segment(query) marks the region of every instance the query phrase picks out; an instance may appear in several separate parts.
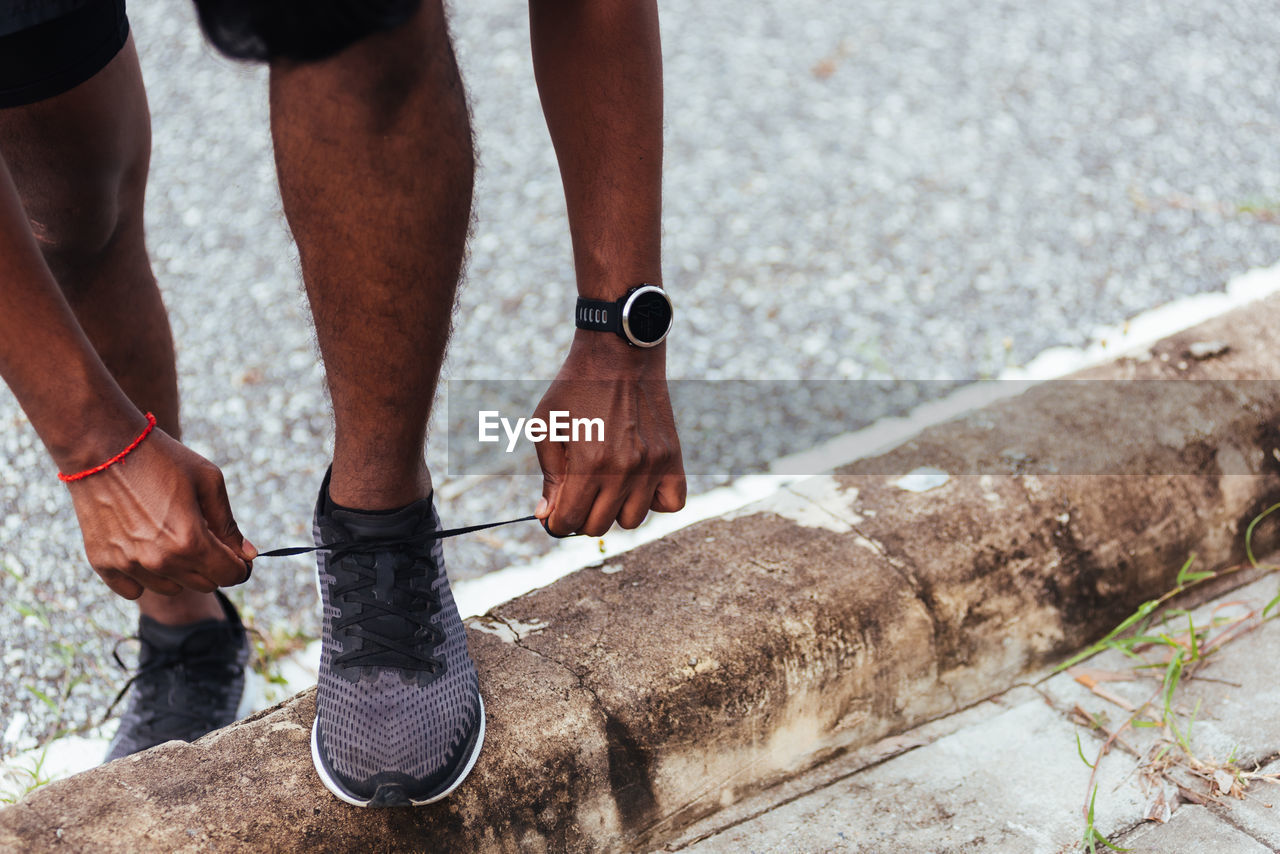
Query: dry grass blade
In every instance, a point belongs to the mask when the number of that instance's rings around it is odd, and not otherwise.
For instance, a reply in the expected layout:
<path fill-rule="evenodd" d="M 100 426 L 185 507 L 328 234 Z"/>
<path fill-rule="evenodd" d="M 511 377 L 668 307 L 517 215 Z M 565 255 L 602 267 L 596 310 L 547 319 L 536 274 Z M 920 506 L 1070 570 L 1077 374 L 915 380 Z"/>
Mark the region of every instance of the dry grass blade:
<path fill-rule="evenodd" d="M 1074 675 L 1075 681 L 1087 688 L 1095 695 L 1129 712 L 1136 712 L 1135 706 L 1127 700 L 1098 686 L 1098 680 L 1092 675 L 1085 672 Z"/>

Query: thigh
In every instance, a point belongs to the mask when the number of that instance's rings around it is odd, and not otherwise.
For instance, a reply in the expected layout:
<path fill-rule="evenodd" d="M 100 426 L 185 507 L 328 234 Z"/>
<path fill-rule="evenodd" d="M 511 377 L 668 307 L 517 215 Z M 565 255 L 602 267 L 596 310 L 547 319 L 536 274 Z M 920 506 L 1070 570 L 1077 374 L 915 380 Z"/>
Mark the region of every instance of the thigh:
<path fill-rule="evenodd" d="M 46 89 L 47 96 L 24 104 L 3 106 L 6 93 L 35 91 L 12 69 L 14 54 L 29 55 L 50 36 L 44 28 L 65 26 L 68 16 L 0 38 L 0 83 L 0 152 L 9 167 L 35 231 L 48 250 L 89 251 L 104 246 L 126 218 L 140 217 L 150 150 L 150 120 L 136 53 L 126 23 L 122 47 L 112 41 L 119 34 L 111 16 L 80 19 L 85 30 L 91 22 L 108 33 L 64 32 L 58 44 L 114 46 L 114 53 L 104 58 L 101 51 L 90 67 L 78 64 L 87 54 L 71 52 L 61 66 L 72 71 L 49 71 L 59 63 L 43 63 L 44 80 L 61 77 L 63 84 L 91 74 L 65 90 Z M 85 8 L 118 8 L 123 15 L 120 0 L 96 0 Z"/>

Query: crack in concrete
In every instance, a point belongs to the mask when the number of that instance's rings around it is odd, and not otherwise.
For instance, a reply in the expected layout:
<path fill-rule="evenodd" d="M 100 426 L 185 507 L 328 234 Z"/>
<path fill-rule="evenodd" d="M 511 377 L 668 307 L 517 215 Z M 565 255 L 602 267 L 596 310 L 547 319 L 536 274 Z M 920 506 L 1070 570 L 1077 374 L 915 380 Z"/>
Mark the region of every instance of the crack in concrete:
<path fill-rule="evenodd" d="M 867 544 L 891 566 L 896 574 L 914 590 L 918 592 L 921 586 L 913 571 L 908 567 L 907 562 L 890 554 L 883 544 L 869 535 L 856 525 L 851 525 L 853 532 L 863 539 Z"/>
<path fill-rule="evenodd" d="M 782 490 L 808 503 L 832 519 L 842 524 L 848 525 L 852 528 L 854 525 L 854 520 L 846 518 L 833 511 L 828 507 L 809 496 L 796 491 L 793 486 L 783 486 Z"/>
<path fill-rule="evenodd" d="M 930 621 L 932 633 L 931 643 L 935 668 L 938 668 L 937 681 L 945 687 L 951 697 L 953 704 L 958 701 L 952 688 L 942 680 L 940 646 L 942 637 L 945 630 L 942 619 L 937 613 L 936 606 L 924 592 L 924 587 L 920 582 L 913 568 L 908 561 L 891 555 L 882 543 L 867 534 L 858 525 L 851 525 L 853 532 L 860 537 L 890 566 L 892 570 L 907 586 L 916 600 L 920 603 Z"/>
<path fill-rule="evenodd" d="M 1236 819 L 1233 810 L 1216 808 L 1210 806 L 1205 808 L 1216 818 L 1241 833 L 1257 842 L 1265 848 L 1270 848 L 1270 843 L 1265 839 L 1260 837 Z"/>
<path fill-rule="evenodd" d="M 1258 770 L 1280 759 L 1280 750 L 1266 755 L 1258 759 L 1254 760 L 1256 764 L 1256 769 Z"/>
<path fill-rule="evenodd" d="M 720 827 L 708 831 L 673 848 L 667 848 L 668 852 L 684 850 L 692 845 L 723 834 L 737 827 L 750 822 L 768 813 L 815 794 L 834 787 L 860 774 L 875 768 L 896 758 L 933 743 L 929 741 L 905 746 L 900 750 L 883 755 L 852 770 L 829 779 L 819 784 L 776 801 L 772 801 L 751 813 L 743 815 Z M 809 769 L 808 773 L 813 773 L 827 764 L 836 761 L 846 754 L 843 750 Z"/>
<path fill-rule="evenodd" d="M 524 644 L 521 638 L 513 642 L 520 648 L 562 669 L 574 677 L 579 687 L 589 696 L 595 708 L 605 720 L 606 736 L 610 753 L 615 752 L 614 744 L 615 734 L 608 732 L 610 728 L 626 730 L 626 726 L 610 711 L 595 689 L 586 680 L 586 674 L 577 671 L 568 665 Z M 705 792 L 697 797 L 659 816 L 647 816 L 648 823 L 638 827 L 632 831 L 632 842 L 641 842 L 701 801 L 709 794 Z M 499 615 L 492 613 L 486 615 L 510 628 L 510 624 Z M 652 804 L 651 811 L 657 808 L 656 798 L 651 794 Z M 619 814 L 625 826 L 626 822 L 619 804 Z"/>
<path fill-rule="evenodd" d="M 861 538 L 876 554 L 880 556 L 911 591 L 915 599 L 920 603 L 931 623 L 933 658 L 937 670 L 936 681 L 946 692 L 957 712 L 960 701 L 954 689 L 943 677 L 941 670 L 941 642 L 946 630 L 944 621 L 937 612 L 937 606 L 931 600 L 910 561 L 890 554 L 884 544 L 867 534 L 859 525 L 860 517 L 856 512 L 850 515 L 854 518 L 846 518 L 810 497 L 796 491 L 791 487 L 783 487 L 786 491 L 843 524 L 847 524 L 855 535 Z M 777 571 L 752 560 L 753 564 L 768 572 Z M 1030 497 L 1023 486 L 1021 491 L 1029 503 Z"/>
<path fill-rule="evenodd" d="M 1211 806 L 1207 807 L 1211 813 L 1220 820 L 1257 842 L 1264 847 L 1270 847 L 1271 843 L 1266 839 L 1259 836 L 1247 826 L 1236 819 L 1235 810 L 1228 808 L 1223 808 L 1217 801 L 1213 801 Z M 1280 752 L 1273 752 L 1254 761 L 1256 770 L 1260 770 L 1280 758 Z"/>
<path fill-rule="evenodd" d="M 1133 836 L 1135 832 L 1142 829 L 1151 822 L 1144 818 L 1128 824 L 1124 826 L 1119 830 L 1105 836 L 1110 840 L 1113 836 L 1116 844 L 1122 845 L 1126 842 L 1132 841 L 1127 838 Z M 1158 825 L 1162 827 L 1168 822 Z M 1171 810 L 1171 817 L 1173 813 Z"/>
<path fill-rule="evenodd" d="M 578 672 L 568 665 L 541 652 L 536 649 L 525 644 L 521 636 L 504 617 L 494 612 L 490 612 L 485 615 L 485 619 L 491 619 L 502 624 L 511 632 L 514 640 L 510 641 L 519 648 L 528 652 L 543 660 L 556 666 L 574 677 L 581 689 L 590 695 L 600 713 L 607 719 L 613 717 L 594 690 L 586 683 L 584 674 Z"/>
<path fill-rule="evenodd" d="M 517 635 L 517 639 L 513 641 L 515 645 L 541 659 L 557 666 L 562 669 L 574 678 L 579 688 L 590 696 L 595 707 L 607 721 L 614 718 L 594 689 L 586 682 L 585 675 L 564 663 L 548 656 L 535 649 L 524 644 L 522 639 Z M 506 621 L 501 621 L 510 628 Z"/>
<path fill-rule="evenodd" d="M 300 702 L 298 702 L 295 695 L 294 700 L 284 705 L 282 711 L 286 712 L 287 718 L 291 719 L 302 728 L 310 730 L 314 722 L 314 718 L 310 721 L 303 718 L 299 711 Z"/>
<path fill-rule="evenodd" d="M 626 724 L 611 712 L 594 688 L 586 682 L 586 674 L 527 645 L 506 619 L 492 611 L 486 615 L 507 627 L 512 633 L 516 646 L 561 669 L 573 677 L 580 689 L 589 696 L 595 709 L 603 717 L 608 766 L 607 770 L 612 794 L 621 824 L 628 829 L 634 839 L 642 839 L 654 824 L 653 814 L 658 807 L 653 787 L 652 774 L 646 751 L 637 744 Z"/>
<path fill-rule="evenodd" d="M 1054 671 L 1037 683 L 1019 683 L 1035 691 L 1050 708 L 1065 721 L 1078 730 L 1084 727 L 1072 718 L 1076 706 L 1071 710 L 1064 709 L 1053 695 L 1041 687 L 1044 681 L 1060 673 Z M 1265 846 L 1270 845 L 1267 841 L 1257 836 L 1235 819 L 1234 814 L 1230 809 L 1221 809 L 1219 803 L 1210 798 L 1210 804 L 1204 805 L 1214 817 L 1254 840 Z M 1107 835 L 1118 843 L 1125 843 L 1134 832 L 1147 824 L 1148 820 L 1144 818 Z M 1115 745 L 1136 760 L 1134 771 L 1142 766 L 1142 756 L 1117 739 Z M 1280 752 L 1273 752 L 1254 762 L 1259 769 L 1280 758 Z M 1094 730 L 1086 729 L 1086 733 L 1092 735 L 1100 741 L 1107 741 Z M 1183 804 L 1195 803 L 1179 796 Z M 1171 780 L 1180 790 L 1182 784 Z M 1183 807 L 1179 807 L 1171 811 L 1171 815 Z"/>
<path fill-rule="evenodd" d="M 494 611 L 489 611 L 481 619 L 494 621 L 502 624 L 511 634 L 513 639 L 511 642 L 521 648 L 541 657 L 541 654 L 520 644 L 520 636 L 506 619 L 502 617 Z"/>

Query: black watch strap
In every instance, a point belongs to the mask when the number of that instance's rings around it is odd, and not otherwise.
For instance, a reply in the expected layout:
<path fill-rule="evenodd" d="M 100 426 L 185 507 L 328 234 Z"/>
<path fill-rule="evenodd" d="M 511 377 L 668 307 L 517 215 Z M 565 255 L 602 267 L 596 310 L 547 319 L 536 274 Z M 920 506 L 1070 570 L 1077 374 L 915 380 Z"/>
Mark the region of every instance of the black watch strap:
<path fill-rule="evenodd" d="M 621 335 L 622 331 L 621 321 L 622 307 L 627 297 L 614 301 L 595 300 L 579 297 L 577 303 L 575 319 L 577 328 L 591 331 L 612 332 Z"/>
<path fill-rule="evenodd" d="M 665 339 L 671 327 L 672 315 L 671 300 L 660 286 L 645 283 L 631 288 L 625 296 L 615 301 L 594 300 L 585 298 L 578 298 L 574 322 L 579 329 L 617 334 L 631 345 L 643 348 L 658 346 Z"/>

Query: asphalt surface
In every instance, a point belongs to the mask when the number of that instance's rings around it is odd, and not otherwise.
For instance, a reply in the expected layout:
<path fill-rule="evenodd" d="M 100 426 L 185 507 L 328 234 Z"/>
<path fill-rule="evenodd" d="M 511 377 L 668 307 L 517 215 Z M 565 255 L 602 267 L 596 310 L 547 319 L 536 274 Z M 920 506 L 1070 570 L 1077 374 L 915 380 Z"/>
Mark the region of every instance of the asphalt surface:
<path fill-rule="evenodd" d="M 1033 3 L 940 1 L 759 4 L 674 0 L 662 4 L 667 87 L 665 275 L 679 311 L 669 357 L 670 375 L 682 379 L 974 379 L 1026 361 L 1047 346 L 1084 343 L 1091 329 L 1187 294 L 1220 289 L 1231 275 L 1280 260 L 1280 160 L 1276 108 L 1280 21 L 1263 2 Z M 264 71 L 221 61 L 204 45 L 184 0 L 136 0 L 130 11 L 150 94 L 156 137 L 148 209 L 151 255 L 174 318 L 188 443 L 223 466 L 241 526 L 260 548 L 304 542 L 332 431 L 294 254 L 279 209 L 269 145 Z M 524 7 L 479 0 L 457 6 L 452 21 L 473 105 L 481 163 L 470 265 L 447 371 L 455 379 L 541 379 L 553 376 L 571 337 L 572 275 L 562 195 L 531 75 Z M 0 573 L 1 753 L 96 719 L 124 675 L 108 665 L 110 640 L 133 630 L 130 606 L 110 596 L 85 564 L 68 497 L 15 402 L 0 396 Z M 259 626 L 317 630 L 311 567 L 300 559 L 260 565 L 241 600 Z M 531 513 L 539 480 L 495 476 L 455 496 L 441 511 L 458 524 Z M 450 572 L 463 578 L 520 560 L 548 547 L 537 530 L 501 529 L 450 548 Z M 756 464 L 866 423 L 868 412 L 813 419 L 798 411 L 758 447 Z M 439 429 L 428 454 L 439 472 L 445 469 Z M 684 444 L 715 440 L 686 430 Z"/>

